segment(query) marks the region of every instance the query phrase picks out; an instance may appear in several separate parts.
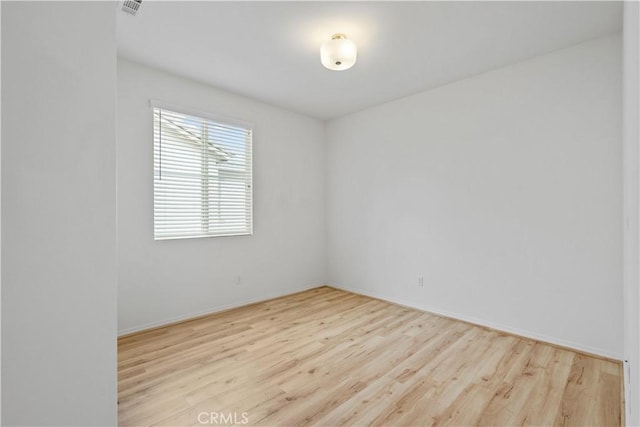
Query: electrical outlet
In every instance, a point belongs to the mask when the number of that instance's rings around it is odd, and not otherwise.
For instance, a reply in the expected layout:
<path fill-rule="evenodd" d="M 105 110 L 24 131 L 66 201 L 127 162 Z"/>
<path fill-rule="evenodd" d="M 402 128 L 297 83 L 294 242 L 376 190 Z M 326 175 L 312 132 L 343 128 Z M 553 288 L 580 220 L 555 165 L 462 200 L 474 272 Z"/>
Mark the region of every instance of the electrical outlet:
<path fill-rule="evenodd" d="M 423 276 L 419 276 L 418 279 L 417 283 L 418 287 L 424 287 L 424 280 Z"/>

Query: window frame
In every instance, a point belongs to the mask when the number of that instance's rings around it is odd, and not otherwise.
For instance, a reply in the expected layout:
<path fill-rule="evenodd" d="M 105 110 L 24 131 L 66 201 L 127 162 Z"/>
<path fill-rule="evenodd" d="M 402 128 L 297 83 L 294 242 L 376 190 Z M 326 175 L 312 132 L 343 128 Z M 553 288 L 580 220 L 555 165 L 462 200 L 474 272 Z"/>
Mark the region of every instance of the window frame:
<path fill-rule="evenodd" d="M 153 235 L 154 241 L 176 240 L 206 238 L 244 236 L 254 236 L 254 208 L 253 159 L 254 125 L 249 122 L 221 115 L 214 114 L 191 108 L 184 107 L 152 99 L 148 101 L 151 119 L 152 171 L 152 193 L 153 199 L 152 203 L 153 213 Z M 251 132 L 250 149 L 249 179 L 247 181 L 247 199 L 250 204 L 247 217 L 249 225 L 247 232 L 220 234 L 210 234 L 206 233 L 195 235 L 187 235 L 160 237 L 156 236 L 156 222 L 155 218 L 156 200 L 156 172 L 155 157 L 156 153 L 155 142 L 155 109 L 167 110 L 179 114 L 191 116 L 213 122 L 220 125 L 243 128 Z"/>

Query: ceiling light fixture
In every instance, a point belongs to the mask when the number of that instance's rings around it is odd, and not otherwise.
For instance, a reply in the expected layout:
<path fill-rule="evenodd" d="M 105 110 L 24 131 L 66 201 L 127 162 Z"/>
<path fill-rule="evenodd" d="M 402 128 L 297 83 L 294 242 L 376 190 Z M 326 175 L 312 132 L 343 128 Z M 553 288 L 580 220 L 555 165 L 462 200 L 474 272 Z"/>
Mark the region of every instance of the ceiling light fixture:
<path fill-rule="evenodd" d="M 357 48 L 355 44 L 352 40 L 348 40 L 344 34 L 339 33 L 333 35 L 331 40 L 324 42 L 321 47 L 321 62 L 327 69 L 339 71 L 349 69 L 355 64 L 357 56 Z"/>

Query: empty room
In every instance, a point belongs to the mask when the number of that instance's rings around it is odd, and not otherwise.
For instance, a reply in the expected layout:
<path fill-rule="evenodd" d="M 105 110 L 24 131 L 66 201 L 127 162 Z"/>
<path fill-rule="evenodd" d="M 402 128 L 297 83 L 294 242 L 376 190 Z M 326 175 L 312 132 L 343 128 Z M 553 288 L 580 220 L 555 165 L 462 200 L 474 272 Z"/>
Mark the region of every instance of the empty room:
<path fill-rule="evenodd" d="M 1 1 L 1 424 L 8 426 L 448 426 L 640 426 L 639 296 L 640 176 L 639 126 L 640 4 L 631 1 L 393 2 L 361 1 L 172 1 L 130 0 L 122 1 Z"/>

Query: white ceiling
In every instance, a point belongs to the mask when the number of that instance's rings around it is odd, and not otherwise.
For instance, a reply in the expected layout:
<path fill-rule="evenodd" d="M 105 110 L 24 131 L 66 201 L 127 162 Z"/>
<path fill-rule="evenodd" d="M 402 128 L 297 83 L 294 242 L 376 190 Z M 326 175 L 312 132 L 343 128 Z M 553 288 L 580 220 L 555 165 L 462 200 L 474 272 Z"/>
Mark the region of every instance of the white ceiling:
<path fill-rule="evenodd" d="M 593 38 L 621 30 L 622 7 L 620 2 L 189 2 L 181 1 L 157 2 L 143 1 L 137 17 L 118 12 L 118 47 L 120 56 L 321 119 L 336 117 Z M 326 70 L 320 63 L 319 46 L 335 32 L 345 33 L 358 44 L 358 61 L 352 69 L 339 72 Z"/>

